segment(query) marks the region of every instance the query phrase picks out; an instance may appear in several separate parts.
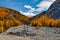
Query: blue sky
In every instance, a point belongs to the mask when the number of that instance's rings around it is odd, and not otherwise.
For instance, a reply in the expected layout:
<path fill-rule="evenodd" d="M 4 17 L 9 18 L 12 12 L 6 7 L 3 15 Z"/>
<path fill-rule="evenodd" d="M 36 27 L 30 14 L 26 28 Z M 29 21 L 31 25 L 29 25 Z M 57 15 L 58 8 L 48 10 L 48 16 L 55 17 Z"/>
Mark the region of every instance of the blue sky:
<path fill-rule="evenodd" d="M 55 0 L 0 0 L 0 6 L 7 7 L 7 8 L 11 8 L 18 11 L 23 14 L 27 16 L 33 16 L 37 14 L 47 10 L 49 7 Z"/>

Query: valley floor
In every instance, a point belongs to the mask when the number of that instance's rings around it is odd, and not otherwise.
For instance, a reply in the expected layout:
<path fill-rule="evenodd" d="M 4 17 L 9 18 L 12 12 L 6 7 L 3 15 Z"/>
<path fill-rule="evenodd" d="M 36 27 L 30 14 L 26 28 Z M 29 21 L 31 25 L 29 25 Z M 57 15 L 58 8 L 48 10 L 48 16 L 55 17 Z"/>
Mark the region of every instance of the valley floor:
<path fill-rule="evenodd" d="M 37 29 L 34 27 L 29 26 L 25 25 L 20 25 L 22 26 L 12 27 L 8 29 L 8 30 L 3 33 L 0 34 L 0 40 L 60 40 L 60 28 L 55 28 L 45 27 L 41 27 L 38 29 Z M 24 26 L 26 30 L 24 32 Z M 27 30 L 27 28 L 28 28 L 28 29 Z"/>

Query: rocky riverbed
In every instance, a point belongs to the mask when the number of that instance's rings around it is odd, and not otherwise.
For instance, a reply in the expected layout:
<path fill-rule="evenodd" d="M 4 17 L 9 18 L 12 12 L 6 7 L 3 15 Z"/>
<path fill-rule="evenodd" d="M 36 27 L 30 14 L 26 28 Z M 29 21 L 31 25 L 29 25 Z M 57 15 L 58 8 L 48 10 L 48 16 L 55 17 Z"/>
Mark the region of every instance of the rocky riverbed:
<path fill-rule="evenodd" d="M 60 40 L 60 28 L 55 28 L 45 27 L 41 27 L 38 29 L 37 29 L 34 27 L 32 27 L 28 25 L 20 25 L 22 26 L 12 27 L 10 28 L 6 31 L 0 34 L 0 40 Z"/>

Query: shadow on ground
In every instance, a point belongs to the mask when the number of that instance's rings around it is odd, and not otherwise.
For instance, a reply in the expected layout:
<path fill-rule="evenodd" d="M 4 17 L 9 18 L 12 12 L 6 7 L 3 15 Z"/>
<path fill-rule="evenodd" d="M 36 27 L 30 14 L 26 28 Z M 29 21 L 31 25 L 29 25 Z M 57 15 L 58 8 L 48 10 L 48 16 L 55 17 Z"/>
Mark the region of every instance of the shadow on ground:
<path fill-rule="evenodd" d="M 33 36 L 31 37 L 36 36 L 39 34 L 31 33 L 26 32 L 28 33 L 24 32 L 26 33 L 18 32 L 14 32 L 16 33 L 10 32 L 8 33 L 7 34 L 7 35 L 11 35 L 20 36 Z"/>

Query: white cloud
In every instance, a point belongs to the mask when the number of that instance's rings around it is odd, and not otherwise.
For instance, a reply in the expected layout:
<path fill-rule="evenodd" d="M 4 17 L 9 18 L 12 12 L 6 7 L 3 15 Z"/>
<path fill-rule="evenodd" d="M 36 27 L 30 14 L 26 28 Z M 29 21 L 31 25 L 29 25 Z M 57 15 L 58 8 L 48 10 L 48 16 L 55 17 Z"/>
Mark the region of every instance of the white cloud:
<path fill-rule="evenodd" d="M 37 7 L 38 7 L 36 11 L 46 11 L 55 0 L 44 0 L 38 4 Z"/>
<path fill-rule="evenodd" d="M 20 11 L 20 13 L 30 17 L 37 15 L 31 12 L 26 12 Z"/>
<path fill-rule="evenodd" d="M 35 10 L 35 8 L 34 8 L 29 5 L 24 5 L 25 9 L 26 8 L 31 10 L 28 10 L 28 12 L 34 12 Z"/>
<path fill-rule="evenodd" d="M 29 5 L 24 5 L 25 8 L 30 9 L 26 12 L 20 11 L 21 13 L 27 16 L 31 17 L 37 15 L 32 12 L 38 11 L 36 12 L 41 12 L 46 11 L 55 0 L 44 0 L 42 1 L 38 4 L 35 6 L 39 7 L 37 9 L 32 7 Z"/>
<path fill-rule="evenodd" d="M 31 9 L 26 12 L 21 11 L 19 12 L 27 16 L 31 17 L 37 15 L 33 13 L 35 10 L 36 9 L 28 5 L 23 6 L 28 9 Z"/>
<path fill-rule="evenodd" d="M 24 5 L 24 7 L 29 9 L 32 8 L 32 7 L 28 5 Z"/>

